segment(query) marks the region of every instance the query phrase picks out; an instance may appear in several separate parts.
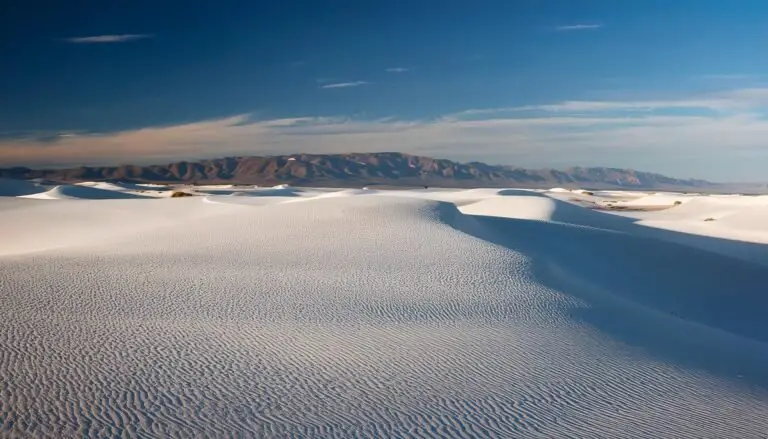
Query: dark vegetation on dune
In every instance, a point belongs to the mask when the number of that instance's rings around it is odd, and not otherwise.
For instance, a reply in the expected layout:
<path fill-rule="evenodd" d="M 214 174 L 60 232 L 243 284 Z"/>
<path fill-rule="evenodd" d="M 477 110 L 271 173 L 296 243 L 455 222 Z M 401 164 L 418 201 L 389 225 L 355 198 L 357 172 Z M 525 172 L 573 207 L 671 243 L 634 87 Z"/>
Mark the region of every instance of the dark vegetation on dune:
<path fill-rule="evenodd" d="M 188 197 L 194 196 L 195 195 L 186 192 L 180 191 L 175 191 L 171 193 L 171 198 L 175 198 Z"/>

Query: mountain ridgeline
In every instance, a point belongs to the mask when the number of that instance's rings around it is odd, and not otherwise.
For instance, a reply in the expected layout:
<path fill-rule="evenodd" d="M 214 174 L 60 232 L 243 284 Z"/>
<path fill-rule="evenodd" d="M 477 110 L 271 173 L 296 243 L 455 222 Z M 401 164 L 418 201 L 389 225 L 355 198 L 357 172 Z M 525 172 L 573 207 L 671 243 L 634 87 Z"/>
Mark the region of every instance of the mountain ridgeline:
<path fill-rule="evenodd" d="M 281 184 L 348 187 L 368 185 L 464 187 L 549 187 L 553 186 L 607 188 L 708 188 L 715 184 L 702 180 L 670 178 L 662 175 L 625 169 L 597 167 L 575 167 L 562 170 L 546 169 L 531 170 L 512 166 L 493 165 L 477 162 L 463 163 L 401 153 L 352 153 L 348 154 L 301 154 L 261 157 L 231 157 L 190 162 L 184 161 L 161 165 L 136 166 L 132 165 L 35 170 L 22 167 L 0 169 L 0 178 L 41 179 L 60 182 L 101 181 L 127 181 L 151 183 L 215 183 L 268 185 Z"/>

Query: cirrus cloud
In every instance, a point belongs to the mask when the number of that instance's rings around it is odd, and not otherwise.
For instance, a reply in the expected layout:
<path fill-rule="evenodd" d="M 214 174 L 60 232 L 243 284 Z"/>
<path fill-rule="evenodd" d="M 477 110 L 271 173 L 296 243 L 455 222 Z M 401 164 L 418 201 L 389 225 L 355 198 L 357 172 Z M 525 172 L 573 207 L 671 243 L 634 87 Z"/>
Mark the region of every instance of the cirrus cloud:
<path fill-rule="evenodd" d="M 573 31 L 594 30 L 599 29 L 604 26 L 601 24 L 573 24 L 569 25 L 565 25 L 557 26 L 555 28 L 556 31 Z"/>
<path fill-rule="evenodd" d="M 120 43 L 151 38 L 154 36 L 150 34 L 113 34 L 111 35 L 103 35 L 80 37 L 75 37 L 65 38 L 64 41 L 74 44 L 92 44 L 115 43 Z"/>
<path fill-rule="evenodd" d="M 325 153 L 398 151 L 470 161 L 478 160 L 531 167 L 572 165 L 632 167 L 684 177 L 699 177 L 725 180 L 764 179 L 764 164 L 768 162 L 768 119 L 765 114 L 768 107 L 768 89 L 745 89 L 708 95 L 656 101 L 574 101 L 527 107 L 536 111 L 523 110 L 519 107 L 470 110 L 430 119 L 404 120 L 394 118 L 365 120 L 343 117 L 308 117 L 256 120 L 247 114 L 212 120 L 107 133 L 86 134 L 78 131 L 69 131 L 59 136 L 22 136 L 0 140 L 0 166 L 24 165 L 36 167 L 135 163 L 144 164 L 228 156 L 304 153 Z M 683 111 L 692 106 L 710 107 L 720 110 L 705 113 Z M 626 111 L 650 107 L 669 111 Z"/>
<path fill-rule="evenodd" d="M 332 83 L 323 85 L 319 88 L 327 89 L 348 88 L 357 87 L 369 84 L 369 82 L 365 81 L 356 81 L 352 82 Z"/>

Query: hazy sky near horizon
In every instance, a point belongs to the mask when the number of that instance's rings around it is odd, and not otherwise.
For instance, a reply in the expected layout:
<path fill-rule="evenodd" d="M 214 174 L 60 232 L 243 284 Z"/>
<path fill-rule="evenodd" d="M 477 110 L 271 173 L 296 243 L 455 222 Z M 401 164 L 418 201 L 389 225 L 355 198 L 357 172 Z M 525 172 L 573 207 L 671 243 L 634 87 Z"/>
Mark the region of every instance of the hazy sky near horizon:
<path fill-rule="evenodd" d="M 582 0 L 394 0 L 168 1 L 130 0 L 9 0 L 0 4 L 0 63 L 0 166 L 68 166 L 85 164 L 154 163 L 210 157 L 298 153 L 400 151 L 466 161 L 474 160 L 531 167 L 614 166 L 723 181 L 768 181 L 768 51 L 768 2 L 760 0 Z"/>

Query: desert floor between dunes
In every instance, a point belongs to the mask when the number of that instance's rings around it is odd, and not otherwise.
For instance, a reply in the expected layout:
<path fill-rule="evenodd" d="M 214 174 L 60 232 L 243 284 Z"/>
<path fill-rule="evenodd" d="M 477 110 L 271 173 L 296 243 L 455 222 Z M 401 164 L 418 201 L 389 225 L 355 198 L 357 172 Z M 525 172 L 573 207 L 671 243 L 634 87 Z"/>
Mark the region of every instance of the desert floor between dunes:
<path fill-rule="evenodd" d="M 0 184 L 0 437 L 457 437 L 766 438 L 768 422 L 768 197 L 503 189 L 388 191 L 208 186 L 174 187 L 112 183 L 48 186 L 4 180 Z M 608 205 L 629 207 L 608 213 L 597 209 Z M 171 199 L 173 191 L 196 195 Z"/>

